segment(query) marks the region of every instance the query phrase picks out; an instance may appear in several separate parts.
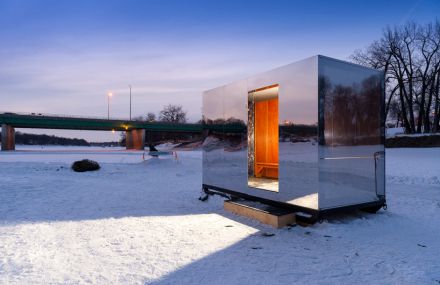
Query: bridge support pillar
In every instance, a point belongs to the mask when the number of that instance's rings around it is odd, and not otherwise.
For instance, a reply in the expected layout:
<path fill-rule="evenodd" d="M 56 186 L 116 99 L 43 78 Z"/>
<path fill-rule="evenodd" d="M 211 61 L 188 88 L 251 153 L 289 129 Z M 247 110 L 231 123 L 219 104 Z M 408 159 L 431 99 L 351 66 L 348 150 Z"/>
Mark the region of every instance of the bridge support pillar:
<path fill-rule="evenodd" d="M 149 146 L 153 145 L 153 142 L 152 131 L 148 131 L 146 134 L 146 140 L 147 146 Z"/>
<path fill-rule="evenodd" d="M 132 129 L 134 130 L 126 131 L 126 149 L 144 150 L 145 144 L 145 129 Z"/>
<path fill-rule="evenodd" d="M 11 126 L 4 124 L 2 124 L 1 129 L 1 150 L 4 151 L 8 151 L 15 150 L 15 129 Z"/>

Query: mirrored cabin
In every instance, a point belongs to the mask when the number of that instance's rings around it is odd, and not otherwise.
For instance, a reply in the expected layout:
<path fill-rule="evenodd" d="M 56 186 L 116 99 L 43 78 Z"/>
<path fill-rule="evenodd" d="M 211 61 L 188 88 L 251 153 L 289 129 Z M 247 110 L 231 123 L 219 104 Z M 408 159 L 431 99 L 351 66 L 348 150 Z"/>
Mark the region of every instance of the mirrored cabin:
<path fill-rule="evenodd" d="M 203 145 L 203 188 L 228 193 L 235 196 L 259 200 L 266 203 L 281 205 L 316 214 L 324 213 L 339 209 L 383 206 L 385 202 L 384 104 L 384 77 L 382 72 L 350 63 L 322 56 L 316 56 L 203 92 L 203 118 L 205 139 Z"/>

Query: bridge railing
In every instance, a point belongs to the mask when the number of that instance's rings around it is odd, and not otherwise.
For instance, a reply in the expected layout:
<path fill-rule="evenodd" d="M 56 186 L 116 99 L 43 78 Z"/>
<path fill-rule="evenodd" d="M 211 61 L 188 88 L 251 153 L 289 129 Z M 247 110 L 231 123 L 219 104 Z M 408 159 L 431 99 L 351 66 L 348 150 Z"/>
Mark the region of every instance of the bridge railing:
<path fill-rule="evenodd" d="M 78 115 L 58 114 L 49 113 L 31 112 L 22 112 L 0 111 L 0 116 L 3 115 L 10 115 L 29 116 L 44 117 L 65 118 L 87 119 L 92 119 L 107 120 L 108 118 L 109 117 L 97 116 L 82 116 Z M 126 121 L 130 121 L 130 119 L 128 118 L 112 117 L 110 116 L 109 120 Z M 136 120 L 132 119 L 131 121 L 138 121 L 140 120 Z"/>
<path fill-rule="evenodd" d="M 15 112 L 0 112 L 0 123 L 4 123 L 19 128 L 32 128 L 55 129 L 95 130 L 116 130 L 120 131 L 136 129 L 146 129 L 152 131 L 165 131 L 188 132 L 197 132 L 202 131 L 202 124 L 189 123 L 179 124 L 163 122 L 151 122 L 145 121 L 124 119 L 95 117 L 89 117 L 43 113 Z"/>

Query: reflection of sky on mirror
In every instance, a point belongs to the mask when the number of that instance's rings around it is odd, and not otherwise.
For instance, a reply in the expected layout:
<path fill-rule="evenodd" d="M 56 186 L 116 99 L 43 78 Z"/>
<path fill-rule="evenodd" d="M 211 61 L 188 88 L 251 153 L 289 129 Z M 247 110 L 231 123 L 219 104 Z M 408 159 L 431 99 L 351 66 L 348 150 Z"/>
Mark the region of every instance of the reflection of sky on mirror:
<path fill-rule="evenodd" d="M 351 8 L 346 1 L 240 1 L 71 1 L 0 0 L 0 111 L 55 113 L 97 116 L 107 116 L 106 92 L 112 91 L 114 95 L 111 100 L 111 115 L 115 117 L 128 117 L 128 84 L 133 85 L 133 115 L 140 115 L 150 111 L 157 112 L 167 103 L 182 104 L 187 111 L 190 121 L 197 121 L 200 117 L 202 91 L 266 70 L 317 54 L 346 59 L 355 49 L 364 47 L 379 37 L 383 27 L 400 23 L 412 19 L 423 22 L 433 20 L 440 8 L 439 2 L 434 0 L 410 1 L 361 1 Z M 106 139 L 102 133 L 96 133 L 96 139 Z"/>
<path fill-rule="evenodd" d="M 348 87 L 354 87 L 359 84 L 362 80 L 366 79 L 372 76 L 377 76 L 378 73 L 373 69 L 369 69 L 361 68 L 355 65 L 342 65 L 338 64 L 338 61 L 321 57 L 320 66 L 320 76 L 331 77 L 332 86 L 340 85 Z"/>

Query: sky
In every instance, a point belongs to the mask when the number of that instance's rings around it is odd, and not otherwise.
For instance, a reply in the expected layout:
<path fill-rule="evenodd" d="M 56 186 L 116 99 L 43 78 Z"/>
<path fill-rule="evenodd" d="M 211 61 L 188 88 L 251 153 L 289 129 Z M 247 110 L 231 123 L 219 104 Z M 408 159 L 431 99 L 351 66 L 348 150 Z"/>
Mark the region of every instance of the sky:
<path fill-rule="evenodd" d="M 201 119 L 201 92 L 248 76 L 318 54 L 345 60 L 357 49 L 362 49 L 380 37 L 384 27 L 404 24 L 407 20 L 422 23 L 431 22 L 440 17 L 440 0 L 435 0 L 303 1 L 249 1 L 135 0 L 94 0 L 51 1 L 47 0 L 0 0 L 0 112 L 28 112 L 103 117 L 107 117 L 107 92 L 113 93 L 110 103 L 110 117 L 115 118 L 129 118 L 129 85 L 132 86 L 132 116 L 144 115 L 148 112 L 158 113 L 164 105 L 171 103 L 183 106 L 191 123 Z M 18 130 L 33 133 L 44 133 L 84 138 L 91 141 L 117 140 L 119 135 L 108 132 L 34 130 Z"/>

